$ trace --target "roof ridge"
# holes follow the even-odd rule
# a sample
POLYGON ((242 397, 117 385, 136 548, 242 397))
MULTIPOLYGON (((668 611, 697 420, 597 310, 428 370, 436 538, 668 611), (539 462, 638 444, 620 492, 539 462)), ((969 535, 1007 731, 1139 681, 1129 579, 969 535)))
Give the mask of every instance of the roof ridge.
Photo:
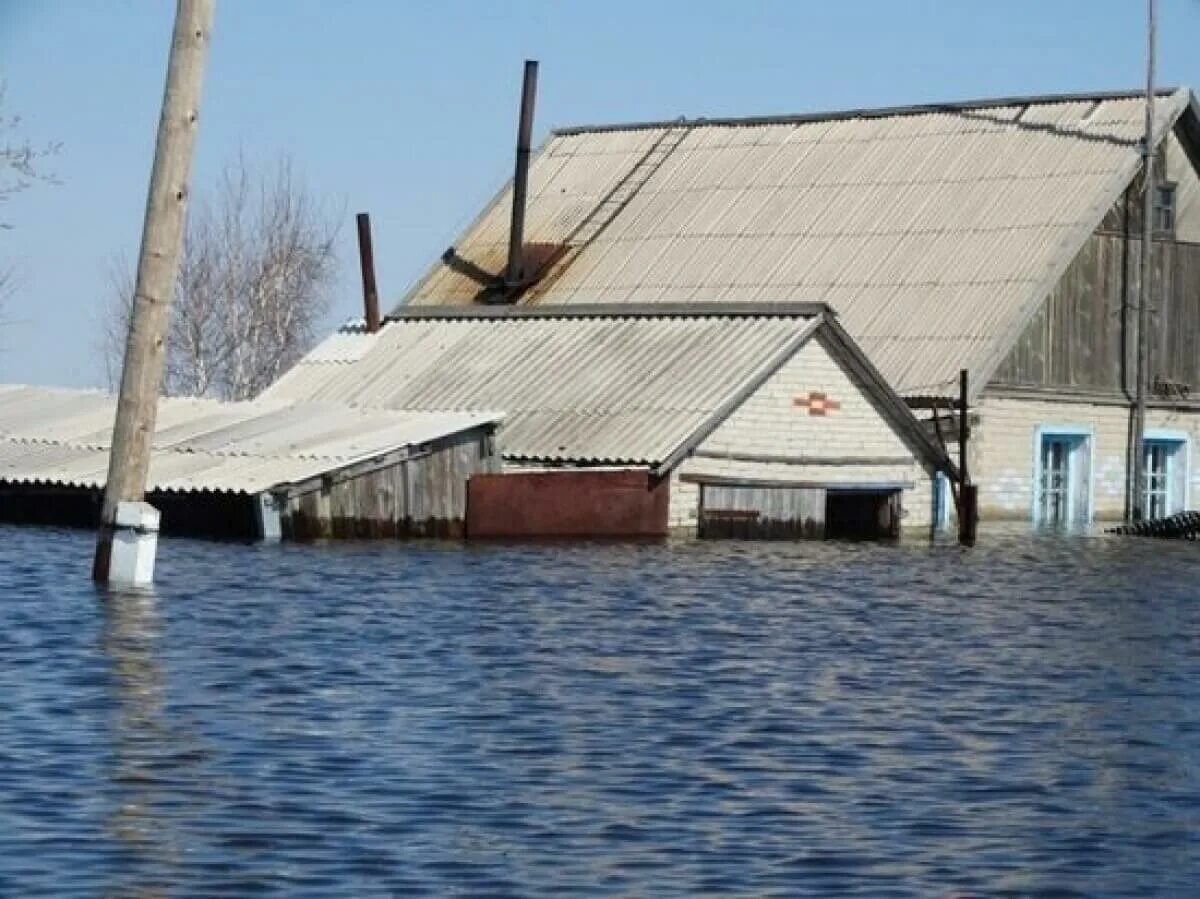
POLYGON ((800 302, 729 301, 725 302, 578 303, 519 305, 407 305, 399 307, 387 316, 387 322, 421 320, 528 320, 532 319, 713 318, 811 318, 836 314, 827 304, 819 302, 800 302))
MULTIPOLYGON (((807 113, 735 117, 689 118, 682 116, 672 120, 652 120, 623 123, 589 124, 556 128, 551 131, 552 136, 568 136, 589 133, 642 130, 677 127, 750 126, 777 124, 799 124, 856 119, 884 118, 1016 106, 1048 105, 1057 103, 1088 102, 1137 99, 1145 95, 1145 90, 1123 90, 998 97, 894 106, 856 108, 807 113)), ((1182 86, 1162 86, 1154 92, 1160 97, 1170 97, 1180 90, 1189 89, 1182 86)))

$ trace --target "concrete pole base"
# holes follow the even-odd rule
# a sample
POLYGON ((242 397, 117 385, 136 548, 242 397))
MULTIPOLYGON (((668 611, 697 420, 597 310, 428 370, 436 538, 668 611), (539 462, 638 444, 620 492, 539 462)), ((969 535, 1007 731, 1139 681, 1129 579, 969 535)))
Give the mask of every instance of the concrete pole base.
POLYGON ((160 512, 146 502, 120 502, 117 507, 115 519, 109 535, 111 539, 107 571, 100 579, 113 587, 143 587, 152 584, 160 520, 160 512))

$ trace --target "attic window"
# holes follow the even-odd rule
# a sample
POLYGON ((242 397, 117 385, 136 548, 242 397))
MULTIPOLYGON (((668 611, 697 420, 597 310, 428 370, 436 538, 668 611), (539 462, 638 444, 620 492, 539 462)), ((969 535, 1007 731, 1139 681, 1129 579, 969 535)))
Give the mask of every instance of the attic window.
POLYGON ((1173 236, 1175 228, 1176 184, 1172 183, 1164 183, 1155 187, 1153 214, 1153 225, 1155 233, 1159 235, 1173 236))

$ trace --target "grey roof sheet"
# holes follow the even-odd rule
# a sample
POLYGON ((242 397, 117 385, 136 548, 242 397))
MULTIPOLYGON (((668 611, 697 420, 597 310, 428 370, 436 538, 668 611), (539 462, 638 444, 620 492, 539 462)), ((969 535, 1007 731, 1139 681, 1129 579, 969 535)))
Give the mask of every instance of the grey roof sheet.
MULTIPOLYGON (((931 393, 952 389, 959 368, 968 367, 979 385, 1138 167, 1144 102, 1132 94, 1020 99, 791 118, 653 123, 558 132, 540 149, 531 168, 526 241, 570 247, 522 300, 530 304, 798 300, 828 303, 885 376, 902 393, 931 393)), ((458 255, 489 271, 500 272, 506 251, 510 196, 506 188, 456 244, 458 255)), ((472 303, 480 285, 439 262, 405 299, 412 304, 472 303)), ((1191 103, 1191 91, 1179 90, 1156 100, 1157 130, 1163 134, 1191 103)))
MULTIPOLYGON (((165 398, 160 400, 148 488, 153 491, 190 491, 252 493, 326 473, 398 448, 423 443, 499 420, 498 415, 480 410, 445 414, 361 409, 344 405, 264 401, 229 403, 190 398, 165 398)), ((6 385, 0 387, 0 482, 33 483, 99 488, 105 484, 116 398, 101 392, 6 385)))
POLYGON ((503 309, 483 316, 415 317, 389 321, 377 335, 336 334, 306 357, 265 394, 271 400, 345 403, 352 402, 396 409, 441 411, 502 409, 501 449, 506 458, 622 464, 657 464, 688 439, 744 384, 751 380, 814 322, 813 312, 724 315, 663 311, 634 315, 630 315, 511 315, 503 309), (352 339, 372 342, 364 353, 351 346, 352 339))

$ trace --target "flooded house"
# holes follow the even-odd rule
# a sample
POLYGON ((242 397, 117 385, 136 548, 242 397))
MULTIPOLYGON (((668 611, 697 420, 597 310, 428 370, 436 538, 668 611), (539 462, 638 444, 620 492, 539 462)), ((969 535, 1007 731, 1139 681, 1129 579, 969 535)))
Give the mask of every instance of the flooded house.
POLYGON ((497 435, 504 472, 471 476, 468 492, 468 537, 657 536, 683 532, 709 537, 789 538, 838 536, 888 538, 913 529, 927 532, 936 517, 934 484, 954 466, 824 305, 796 303, 649 305, 627 303, 614 306, 568 305, 409 306, 396 311, 377 331, 348 326, 319 346, 266 392, 264 401, 286 403, 354 403, 382 410, 450 414, 499 408, 504 417, 497 435))
MULTIPOLYGON (((927 423, 949 421, 961 369, 969 372, 970 460, 982 518, 1066 523, 1123 517, 1132 502, 1133 408, 1144 98, 1139 94, 1098 93, 771 117, 678 120, 559 128, 533 153, 529 169, 503 190, 405 296, 379 341, 400 341, 421 307, 553 309, 594 304, 685 309, 692 304, 825 304, 891 388, 927 423)), ((1156 98, 1152 315, 1148 337, 1151 390, 1146 421, 1146 510, 1163 515, 1195 504, 1192 459, 1200 427, 1200 405, 1190 392, 1200 380, 1200 179, 1200 116, 1190 89, 1162 91, 1156 98)), ((833 440, 776 429, 764 421, 758 438, 773 445, 737 453, 771 458, 773 481, 807 481, 812 477, 806 458, 862 455, 857 439, 833 440)), ((797 383, 786 392, 789 403, 839 401, 837 393, 797 383)), ((952 504, 906 502, 911 514, 940 516, 952 504)), ((699 377, 734 350, 715 350, 695 360, 699 377)), ((586 383, 595 372, 567 365, 559 377, 586 383)), ((721 320, 729 336, 714 345, 733 347, 740 318, 721 320)), ((676 482, 682 494, 686 471, 712 450, 701 445, 676 482)), ((941 439, 954 443, 954 426, 941 439)))

